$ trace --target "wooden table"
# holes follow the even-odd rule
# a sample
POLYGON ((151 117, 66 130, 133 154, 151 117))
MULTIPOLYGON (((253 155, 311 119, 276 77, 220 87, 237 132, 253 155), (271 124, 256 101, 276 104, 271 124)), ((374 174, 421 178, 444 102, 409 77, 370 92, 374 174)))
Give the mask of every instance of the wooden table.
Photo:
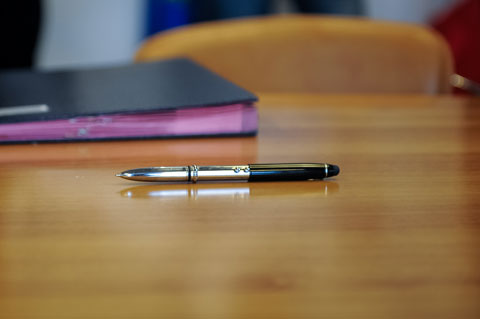
POLYGON ((260 132, 257 138, 226 138, 0 146, 0 318, 437 318, 480 318, 480 99, 416 96, 352 96, 264 95, 260 104, 260 132), (315 182, 238 183, 155 185, 125 181, 114 176, 118 171, 143 166, 197 164, 237 164, 253 162, 304 162, 323 161, 338 164, 342 170, 337 178, 315 182))

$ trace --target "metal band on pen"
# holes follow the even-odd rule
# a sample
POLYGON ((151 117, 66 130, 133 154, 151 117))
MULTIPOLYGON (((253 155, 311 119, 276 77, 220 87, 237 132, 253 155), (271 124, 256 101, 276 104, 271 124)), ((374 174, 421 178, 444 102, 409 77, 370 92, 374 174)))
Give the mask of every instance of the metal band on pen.
POLYGON ((191 182, 196 183, 198 180, 198 166, 196 165, 192 165, 190 166, 189 167, 190 177, 189 179, 191 182))

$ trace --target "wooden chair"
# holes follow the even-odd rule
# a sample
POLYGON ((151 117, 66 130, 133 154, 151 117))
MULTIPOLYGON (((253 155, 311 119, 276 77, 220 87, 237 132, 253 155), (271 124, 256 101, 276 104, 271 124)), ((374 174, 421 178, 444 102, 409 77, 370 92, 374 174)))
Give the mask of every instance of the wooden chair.
POLYGON ((440 36, 430 29, 420 26, 402 23, 380 22, 357 18, 336 18, 314 15, 287 15, 219 21, 191 25, 156 34, 147 40, 137 52, 136 61, 143 61, 182 56, 188 57, 246 88, 258 92, 373 93, 414 93, 437 94, 450 92, 449 78, 453 72, 451 54, 446 44, 440 36))

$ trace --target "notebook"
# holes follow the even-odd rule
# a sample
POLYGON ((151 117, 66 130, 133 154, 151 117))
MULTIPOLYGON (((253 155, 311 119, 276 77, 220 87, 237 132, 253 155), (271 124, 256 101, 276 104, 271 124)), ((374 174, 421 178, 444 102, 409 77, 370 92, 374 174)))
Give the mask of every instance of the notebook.
POLYGON ((142 138, 160 138, 206 136, 236 136, 255 135, 257 131, 257 111, 254 104, 256 96, 208 70, 188 59, 180 58, 153 62, 106 68, 49 72, 21 71, 0 72, 0 143, 25 142, 123 139, 142 138))

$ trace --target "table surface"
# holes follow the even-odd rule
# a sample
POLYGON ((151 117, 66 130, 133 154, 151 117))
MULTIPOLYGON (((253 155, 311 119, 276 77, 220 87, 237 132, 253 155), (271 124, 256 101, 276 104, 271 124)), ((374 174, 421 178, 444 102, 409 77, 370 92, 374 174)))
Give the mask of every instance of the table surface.
POLYGON ((405 318, 480 318, 480 99, 424 96, 340 96, 263 94, 259 103, 260 129, 258 137, 22 145, 0 145, 0 318, 405 318), (201 164, 241 164, 253 162, 330 162, 341 166, 341 175, 325 181, 293 182, 183 184, 170 185, 137 183, 114 177, 118 171, 145 166, 201 164))

